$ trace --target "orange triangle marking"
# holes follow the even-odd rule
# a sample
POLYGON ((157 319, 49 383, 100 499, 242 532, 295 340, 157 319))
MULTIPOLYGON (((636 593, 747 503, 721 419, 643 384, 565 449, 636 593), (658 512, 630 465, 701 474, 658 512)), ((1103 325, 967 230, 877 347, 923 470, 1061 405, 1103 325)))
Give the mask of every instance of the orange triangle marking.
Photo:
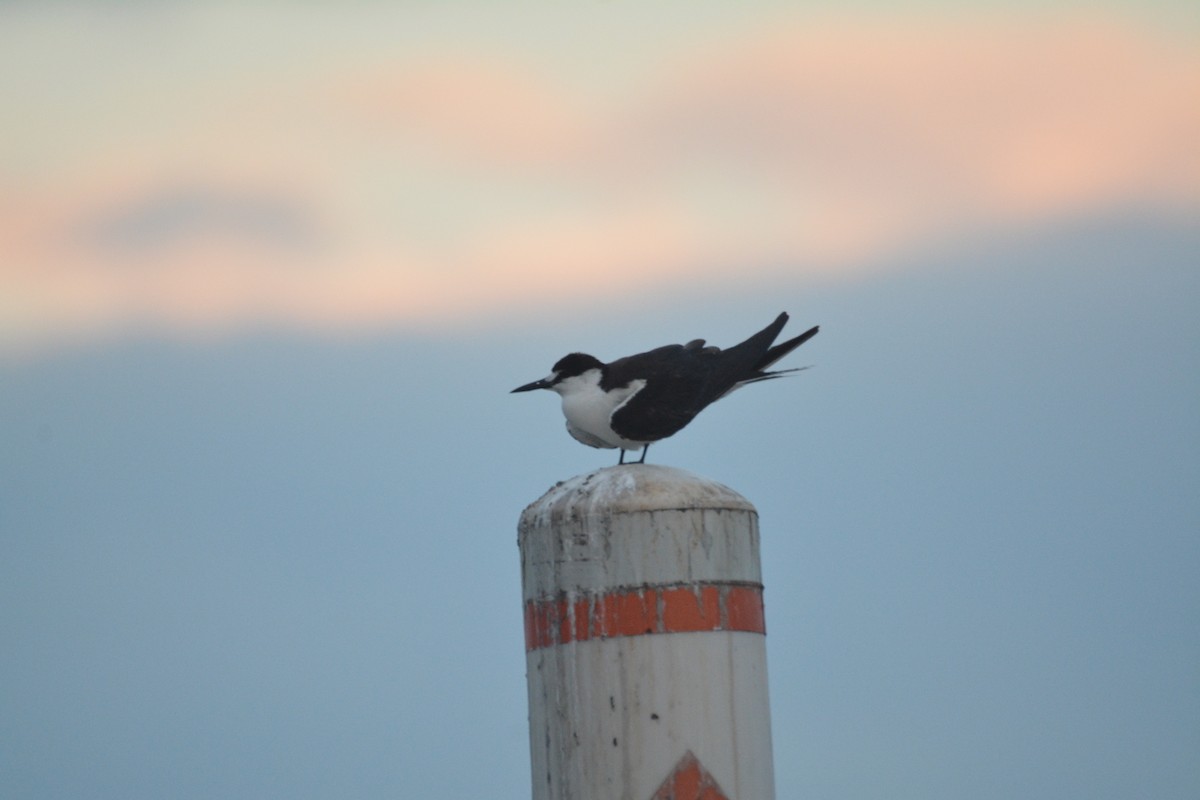
POLYGON ((673 771, 658 789, 651 800, 730 800, 708 772, 700 763, 691 751, 687 751, 676 765, 673 771))

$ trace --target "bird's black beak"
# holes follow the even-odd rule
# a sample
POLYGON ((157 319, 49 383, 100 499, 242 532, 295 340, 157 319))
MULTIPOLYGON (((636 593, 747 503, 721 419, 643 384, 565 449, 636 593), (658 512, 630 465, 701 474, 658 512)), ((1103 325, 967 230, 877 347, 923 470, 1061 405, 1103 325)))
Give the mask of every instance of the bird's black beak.
POLYGON ((549 381, 545 379, 541 379, 521 386, 511 391, 510 393, 517 393, 547 388, 551 385, 549 381))

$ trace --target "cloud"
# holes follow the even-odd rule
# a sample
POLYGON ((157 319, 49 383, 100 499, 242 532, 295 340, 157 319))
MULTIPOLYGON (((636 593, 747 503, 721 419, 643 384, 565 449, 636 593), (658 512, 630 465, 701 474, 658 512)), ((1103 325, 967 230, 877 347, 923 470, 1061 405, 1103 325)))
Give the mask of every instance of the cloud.
POLYGON ((410 58, 388 69, 343 76, 326 86, 329 106, 340 109, 359 130, 379 144, 400 140, 422 149, 430 157, 444 156, 481 165, 497 164, 507 167, 535 167, 559 161, 578 149, 595 123, 574 105, 564 88, 556 87, 552 76, 542 77, 529 68, 466 55, 410 58))
POLYGON ((987 230, 1132 205, 1188 213, 1200 206, 1200 60, 1184 42, 1151 27, 1075 14, 1056 17, 960 17, 951 22, 873 17, 801 18, 670 43, 632 79, 601 81, 569 49, 558 53, 559 71, 538 70, 516 51, 436 42, 415 53, 363 55, 334 49, 302 69, 253 72, 235 89, 222 71, 218 91, 204 91, 203 69, 189 66, 186 96, 162 95, 165 114, 138 137, 131 118, 96 117, 121 132, 80 146, 81 155, 45 169, 13 169, 0 194, 1 341, 9 351, 136 326, 203 332, 263 322, 338 328, 395 324, 433 325, 471 316, 558 302, 583 292, 598 299, 630 281, 649 290, 684 278, 718 284, 764 271, 801 270, 830 279, 859 274, 900 252, 987 230))
MULTIPOLYGON (((652 146, 644 160, 683 172, 717 168, 788 185, 817 230, 827 214, 834 241, 843 222, 870 232, 880 220, 879 246, 908 232, 920 236, 939 235, 960 226, 1023 220, 1138 202, 1191 206, 1200 201, 1200 162, 1193 144, 1200 128, 1200 60, 1167 37, 1112 21, 1068 18, 1031 24, 1028 19, 943 23, 825 21, 780 30, 700 54, 646 101, 631 139, 652 146)), ((821 253, 818 233, 809 241, 821 253)))
POLYGON ((311 220, 292 198, 230 193, 221 187, 193 185, 164 187, 136 200, 132 206, 112 208, 82 223, 67 235, 78 245, 100 254, 128 258, 140 258, 149 253, 164 253, 193 246, 198 242, 229 239, 242 246, 289 250, 311 246, 317 234, 311 220))

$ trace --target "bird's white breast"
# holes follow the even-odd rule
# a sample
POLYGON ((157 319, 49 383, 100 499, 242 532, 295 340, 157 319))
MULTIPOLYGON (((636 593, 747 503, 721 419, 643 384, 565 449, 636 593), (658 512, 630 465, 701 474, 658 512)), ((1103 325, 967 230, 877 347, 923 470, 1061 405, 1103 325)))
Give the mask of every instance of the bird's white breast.
POLYGON ((626 387, 604 392, 599 385, 601 374, 599 369, 593 369, 564 380, 552 387, 562 398, 562 406, 568 429, 575 438, 584 443, 595 446, 630 449, 640 449, 645 443, 628 440, 619 436, 612 430, 610 422, 612 413, 646 385, 644 380, 633 381, 626 387))

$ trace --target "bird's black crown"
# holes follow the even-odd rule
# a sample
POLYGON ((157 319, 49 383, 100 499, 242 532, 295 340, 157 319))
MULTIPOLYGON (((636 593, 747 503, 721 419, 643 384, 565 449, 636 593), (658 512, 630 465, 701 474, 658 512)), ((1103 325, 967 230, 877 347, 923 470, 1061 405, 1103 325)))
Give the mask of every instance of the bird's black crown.
POLYGON ((603 368, 603 363, 593 356, 581 353, 572 353, 563 357, 554 365, 553 370, 558 380, 583 374, 590 369, 603 368))

